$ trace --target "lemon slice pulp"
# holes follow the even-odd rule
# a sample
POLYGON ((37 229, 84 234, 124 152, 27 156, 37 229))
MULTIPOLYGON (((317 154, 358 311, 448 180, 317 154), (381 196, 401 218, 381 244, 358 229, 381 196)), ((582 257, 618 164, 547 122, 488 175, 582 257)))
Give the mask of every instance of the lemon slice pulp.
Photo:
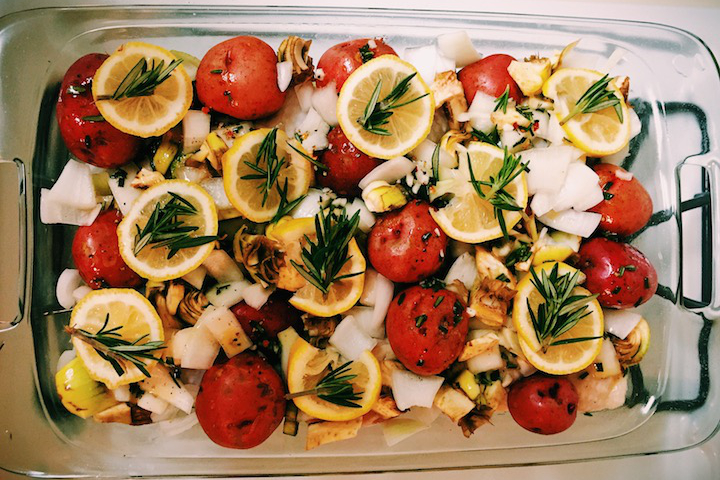
MULTIPOLYGON (((598 302, 594 299, 587 304, 587 314, 573 327, 555 339, 555 341, 565 341, 581 338, 598 337, 588 340, 549 346, 542 348, 534 328, 529 309, 536 313, 539 305, 545 301, 532 282, 532 275, 527 274, 518 284, 518 291, 513 304, 513 323, 518 333, 520 346, 528 361, 539 370, 556 375, 570 374, 586 368, 597 356, 601 348, 604 329, 602 310, 598 302)), ((577 270, 561 262, 550 262, 534 268, 539 277, 542 270, 548 273, 558 264, 558 275, 572 274, 577 270)), ((573 289, 573 295, 589 296, 590 292, 579 286, 573 289)))
POLYGON ((136 199, 130 211, 118 225, 118 240, 120 253, 127 265, 141 276, 154 281, 163 281, 178 278, 195 269, 208 257, 214 248, 214 242, 178 250, 176 254, 169 258, 170 249, 165 246, 157 248, 152 243, 137 251, 138 231, 145 227, 156 208, 161 207, 173 199, 172 193, 188 202, 195 210, 196 214, 179 216, 176 221, 182 222, 182 227, 196 227, 195 231, 189 233, 189 237, 215 236, 218 231, 218 219, 214 201, 202 187, 184 180, 169 180, 156 185, 147 190, 136 199))
POLYGON ((405 154, 418 146, 428 134, 432 125, 435 108, 432 92, 413 66, 393 55, 383 55, 367 62, 352 73, 343 85, 337 103, 337 115, 340 126, 352 144, 368 155, 383 159, 389 159, 405 154), (375 89, 379 82, 381 86, 378 97, 379 102, 383 100, 399 83, 412 74, 416 74, 409 83, 407 91, 396 101, 398 107, 391 110, 392 114, 385 120, 389 123, 379 126, 389 132, 384 135, 371 132, 364 128, 359 121, 372 97, 375 89))
MULTIPOLYGON (((70 327, 94 334, 101 330, 107 319, 105 330, 119 327, 115 332, 121 338, 130 342, 134 342, 141 338, 139 345, 152 341, 164 341, 162 322, 151 303, 142 295, 131 289, 101 289, 89 293, 74 307, 70 321, 70 327)), ((99 354, 93 346, 74 335, 72 341, 78 356, 82 361, 93 380, 105 383, 110 389, 142 380, 145 376, 136 366, 122 360, 118 360, 124 371, 123 375, 118 375, 112 365, 99 354)))
POLYGON ((284 190, 287 182, 286 198, 288 203, 307 193, 313 178, 312 164, 303 155, 308 155, 296 139, 289 139, 285 131, 277 130, 275 139, 277 159, 282 162, 276 177, 266 195, 267 178, 247 178, 268 170, 267 156, 259 155, 261 144, 272 130, 264 128, 250 132, 235 140, 234 144, 223 156, 223 179, 225 191, 229 200, 238 211, 249 220, 259 223, 268 222, 276 215, 281 203, 280 189, 284 190))
MULTIPOLYGON (((352 407, 337 405, 320 398, 316 395, 306 395, 297 397, 293 400, 298 408, 312 417, 330 421, 345 421, 360 417, 369 411, 379 397, 381 386, 381 375, 379 363, 370 351, 364 351, 357 360, 350 364, 350 369, 347 374, 356 376, 352 381, 354 392, 360 396, 359 400, 353 401, 360 407, 352 407)), ((328 371, 332 358, 323 350, 317 349, 301 338, 292 345, 288 365, 288 390, 290 394, 313 389, 328 371)))
MULTIPOLYGON (((443 193, 450 193, 454 195, 447 205, 437 210, 431 209, 431 215, 447 235, 454 239, 468 243, 479 243, 501 237, 503 233, 491 203, 480 197, 470 182, 471 178, 468 163, 468 156, 460 155, 459 168, 445 171, 436 187, 439 195, 443 193)), ((488 181, 491 176, 495 177, 503 164, 504 150, 486 143, 472 142, 468 146, 468 155, 473 174, 477 181, 488 181)), ((527 205, 528 197, 526 175, 523 171, 504 190, 513 197, 518 206, 524 209, 527 205)), ((508 231, 523 218, 520 211, 501 211, 508 231)))
MULTIPOLYGON (((562 127, 569 140, 576 146, 591 155, 598 156, 606 156, 617 152, 627 145, 631 136, 630 115, 622 94, 611 80, 608 86, 620 101, 620 106, 623 118, 620 120, 614 108, 609 107, 594 113, 578 114, 566 122, 562 127)), ((559 120, 565 118, 581 96, 596 82, 602 78, 603 74, 590 70, 565 68, 557 71, 543 84, 543 94, 554 101, 555 114, 559 120)))
POLYGON ((193 96, 192 83, 183 66, 179 65, 171 72, 170 76, 156 87, 150 95, 126 97, 115 100, 106 98, 113 95, 131 70, 144 58, 147 63, 147 70, 163 62, 164 68, 177 59, 169 50, 143 42, 128 42, 118 48, 98 69, 94 75, 92 89, 96 104, 104 119, 118 129, 126 133, 144 138, 161 135, 179 123, 190 108, 193 96))
POLYGON ((346 311, 353 307, 360 298, 364 285, 364 273, 366 269, 366 262, 354 238, 348 244, 348 260, 340 271, 338 276, 348 275, 361 272, 361 274, 333 282, 330 286, 327 295, 311 284, 306 282, 295 294, 290 300, 291 305, 298 309, 319 317, 330 317, 346 311))

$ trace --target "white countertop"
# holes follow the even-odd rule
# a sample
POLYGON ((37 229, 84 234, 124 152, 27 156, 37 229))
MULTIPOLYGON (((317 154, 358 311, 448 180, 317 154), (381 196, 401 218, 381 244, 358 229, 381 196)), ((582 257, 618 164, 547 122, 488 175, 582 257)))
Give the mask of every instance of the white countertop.
MULTIPOLYGON (((349 6, 406 8, 464 10, 491 12, 547 14, 553 15, 636 20, 667 24, 690 31, 702 39, 716 54, 720 56, 720 0, 663 0, 649 1, 637 0, 633 3, 617 0, 601 2, 585 1, 538 1, 516 0, 512 2, 475 2, 455 0, 434 1, 428 0, 397 0, 393 2, 369 0, 360 3, 337 0, 304 0, 302 5, 327 6, 349 6)), ((678 478, 703 480, 720 478, 720 434, 701 446, 681 452, 625 459, 597 461, 551 466, 516 467, 508 469, 490 469, 444 472, 320 477, 359 480, 416 479, 429 480, 442 476, 443 480, 456 480, 479 477, 486 479, 514 479, 526 477, 534 480, 549 479, 585 479, 624 478, 661 480, 678 478)), ((140 3, 148 5, 203 3, 217 5, 298 5, 297 1, 290 0, 260 1, 235 1, 141 0, 136 2, 85 0, 66 1, 62 0, 0 0, 0 16, 32 7, 61 6, 72 4, 93 5, 117 3, 140 3)), ((0 478, 20 478, 1 472, 0 478)))

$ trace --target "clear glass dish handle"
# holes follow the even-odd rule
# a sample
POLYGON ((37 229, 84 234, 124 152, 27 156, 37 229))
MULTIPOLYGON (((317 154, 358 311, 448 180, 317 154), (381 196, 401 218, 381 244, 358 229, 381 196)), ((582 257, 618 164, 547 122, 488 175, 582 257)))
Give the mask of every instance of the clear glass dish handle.
POLYGON ((703 249, 709 248, 709 252, 702 266, 702 281, 705 287, 710 292, 708 300, 703 302, 689 301, 683 297, 683 307, 691 311, 702 315, 711 320, 720 320, 720 153, 717 150, 686 158, 678 168, 693 167, 704 170, 707 181, 707 189, 701 194, 689 201, 682 202, 679 216, 682 232, 682 212, 696 208, 708 208, 708 214, 704 216, 703 222, 707 222, 703 229, 702 235, 703 249))
MULTIPOLYGON (((0 201, 3 209, 7 209, 11 213, 12 206, 17 205, 18 228, 17 245, 17 251, 9 251, 5 247, 0 254, 8 258, 17 253, 17 293, 15 306, 17 310, 13 313, 11 307, 3 305, 3 312, 0 318, 0 333, 13 327, 23 319, 25 308, 27 261, 27 222, 26 171, 24 163, 19 159, 10 160, 0 159, 0 165, 4 176, 5 165, 14 166, 17 176, 17 198, 14 197, 15 189, 5 190, 0 190, 0 201)), ((12 282, 11 278, 12 272, 0 271, 2 283, 9 286, 12 282)), ((13 228, 9 227, 9 232, 2 233, 3 240, 0 244, 7 246, 8 242, 12 242, 11 237, 13 228)), ((0 262, 4 270, 11 270, 10 262, 0 262)))

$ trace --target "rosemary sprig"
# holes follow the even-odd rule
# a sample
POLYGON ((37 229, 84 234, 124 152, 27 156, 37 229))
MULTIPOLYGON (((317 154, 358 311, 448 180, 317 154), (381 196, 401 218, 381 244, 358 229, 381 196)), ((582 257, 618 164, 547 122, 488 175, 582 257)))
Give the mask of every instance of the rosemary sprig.
POLYGON ((341 275, 340 272, 351 257, 348 257, 348 246, 353 237, 359 223, 359 212, 355 212, 352 217, 348 217, 345 208, 338 214, 330 213, 327 217, 322 209, 315 217, 315 225, 317 241, 313 242, 306 234, 307 247, 303 247, 301 257, 303 265, 291 259, 292 266, 309 282, 324 294, 328 294, 331 283, 362 274, 362 272, 357 272, 341 275))
POLYGON ((544 269, 539 277, 534 269, 529 270, 532 276, 531 282, 538 292, 544 298, 544 303, 539 304, 535 313, 527 299, 528 309, 535 332, 544 352, 551 346, 574 343, 596 339, 601 337, 583 337, 561 340, 554 340, 558 337, 572 329, 580 320, 591 313, 588 308, 588 304, 599 295, 573 295, 573 291, 578 283, 579 271, 569 272, 559 276, 559 264, 555 264, 549 275, 544 269))
POLYGON ((467 154, 467 160, 470 177, 470 182, 478 195, 481 198, 487 201, 493 206, 495 218, 497 219, 504 237, 508 237, 507 229, 502 211, 518 211, 522 210, 513 197, 505 189, 510 183, 524 171, 528 170, 527 164, 521 162, 521 156, 516 156, 508 152, 505 147, 502 167, 495 176, 489 176, 487 181, 475 179, 469 154, 467 154), (485 192, 482 187, 487 187, 485 192))
POLYGON ((474 128, 473 128, 471 132, 472 137, 482 142, 497 146, 500 144, 500 139, 498 130, 496 125, 488 134, 474 128))
POLYGON ((275 186, 280 198, 280 201, 277 212, 270 221, 270 223, 275 223, 285 216, 290 214, 290 213, 307 195, 302 195, 292 201, 287 201, 288 180, 286 177, 283 187, 280 187, 279 183, 275 186))
POLYGON ((620 122, 623 122, 623 115, 621 101, 617 96, 614 91, 607 88, 612 79, 606 73, 604 76, 587 89, 577 101, 572 110, 560 121, 560 125, 564 125, 568 121, 578 114, 594 113, 609 107, 613 107, 620 122))
POLYGON ((198 212, 194 205, 181 196, 172 192, 168 192, 171 198, 166 204, 157 203, 146 224, 142 229, 136 224, 137 231, 135 238, 134 254, 137 255, 150 244, 154 248, 168 247, 167 259, 172 258, 179 250, 203 245, 216 240, 217 236, 190 236, 200 227, 187 225, 179 217, 195 216, 198 212))
POLYGON ((495 106, 493 110, 494 112, 500 110, 504 111, 502 112, 507 114, 507 110, 509 101, 509 84, 501 96, 495 99, 495 106))
POLYGON ((95 333, 82 329, 78 329, 69 326, 65 327, 67 333, 93 347, 102 358, 109 362, 118 375, 122 375, 126 372, 121 362, 127 362, 135 366, 147 377, 151 376, 143 359, 162 361, 152 354, 167 347, 160 341, 152 341, 139 343, 149 335, 146 334, 131 342, 122 338, 119 332, 123 327, 119 325, 108 329, 109 315, 108 313, 100 330, 95 333))
POLYGON ((309 395, 315 395, 328 402, 341 406, 352 408, 359 408, 362 406, 355 402, 362 398, 363 391, 356 392, 353 387, 351 381, 358 376, 355 374, 349 374, 351 362, 346 362, 336 369, 329 367, 329 371, 318 383, 315 388, 285 395, 288 400, 299 397, 309 395))
POLYGON ((365 108, 362 116, 357 119, 357 122, 367 131, 374 134, 384 136, 390 136, 393 134, 382 126, 389 124, 389 118, 394 114, 393 110, 397 109, 415 102, 427 96, 427 93, 405 101, 400 102, 401 98, 409 91, 410 83, 417 73, 412 73, 399 82, 391 91, 388 95, 381 100, 379 98, 380 92, 382 88, 382 80, 378 80, 370 99, 365 108))
POLYGON ((286 163, 284 158, 278 158, 277 153, 277 126, 267 134, 261 143, 254 163, 244 160, 244 164, 251 168, 255 173, 242 176, 241 179, 246 180, 265 180, 258 185, 258 188, 263 195, 261 206, 265 206, 269 193, 277 181, 280 172, 282 168, 286 163), (264 167, 260 166, 261 161, 264 162, 264 167))
POLYGON ((143 56, 127 74, 118 86, 112 95, 102 95, 97 97, 98 100, 118 100, 123 98, 127 98, 152 95, 157 87, 169 78, 175 68, 182 63, 183 59, 176 59, 166 66, 163 60, 156 64, 154 58, 149 69, 147 61, 143 56))
MULTIPOLYGON (((287 141, 287 145, 297 153, 307 160, 316 167, 320 170, 324 171, 328 170, 328 167, 317 159, 307 154, 300 149, 299 149, 291 143, 287 141)), ((296 138, 299 143, 303 143, 297 137, 296 138)))

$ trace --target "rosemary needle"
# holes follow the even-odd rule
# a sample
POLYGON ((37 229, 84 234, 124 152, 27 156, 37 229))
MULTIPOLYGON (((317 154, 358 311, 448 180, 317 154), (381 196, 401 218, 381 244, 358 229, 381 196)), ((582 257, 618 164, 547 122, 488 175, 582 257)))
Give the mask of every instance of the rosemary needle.
POLYGON ((97 96, 97 100, 118 100, 123 98, 127 98, 152 95, 157 87, 169 78, 175 68, 182 63, 181 59, 173 60, 166 68, 164 60, 159 61, 156 65, 154 58, 149 69, 147 61, 143 56, 126 75, 120 83, 112 95, 97 96))
POLYGON ((363 391, 356 392, 351 382, 358 376, 355 374, 349 374, 351 362, 350 361, 343 364, 336 369, 329 367, 329 371, 317 384, 314 388, 285 395, 288 400, 299 397, 309 395, 316 395, 321 399, 337 405, 352 408, 359 408, 362 406, 355 402, 362 399, 363 391))

